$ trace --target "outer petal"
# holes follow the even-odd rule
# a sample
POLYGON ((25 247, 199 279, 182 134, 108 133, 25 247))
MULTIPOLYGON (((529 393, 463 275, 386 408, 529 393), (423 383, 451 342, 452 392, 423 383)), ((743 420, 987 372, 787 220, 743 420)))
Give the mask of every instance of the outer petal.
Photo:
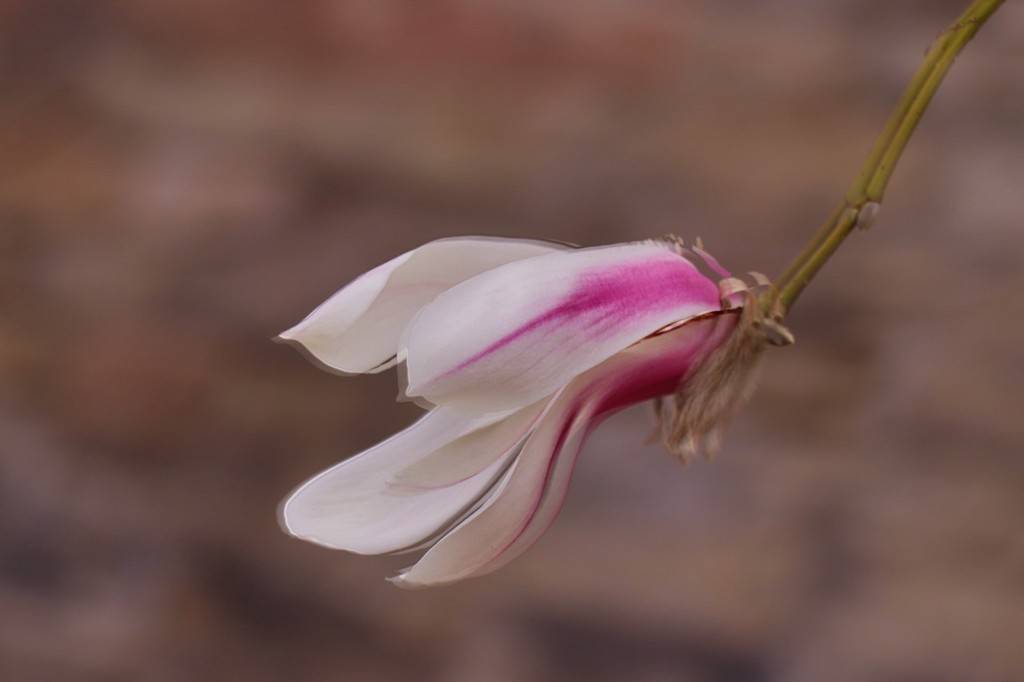
POLYGON ((503 264, 563 249, 560 245, 529 240, 467 237, 433 241, 381 265, 358 278, 334 294, 298 324, 280 335, 281 339, 299 343, 317 360, 336 370, 355 373, 380 371, 393 365, 402 329, 419 309, 444 290, 468 278, 503 264))
POLYGON ((674 391, 681 376, 685 377, 719 346, 735 327, 736 315, 725 313, 693 321, 634 346, 574 380, 550 406, 510 471, 488 502, 448 533, 414 565, 393 579, 399 586, 416 587, 447 583, 494 571, 526 550, 547 529, 561 507, 578 452, 589 432, 607 415, 625 406, 674 391))
POLYGON ((390 553, 410 548, 444 530, 456 521, 493 486, 515 452, 516 441, 504 430, 491 428, 513 414, 501 413, 468 418, 440 407, 395 436, 323 472, 300 486, 281 506, 281 522, 287 532, 300 538, 330 547, 365 554, 390 553), (425 457, 445 458, 445 448, 459 448, 463 438, 469 438, 488 454, 470 474, 434 487, 413 488, 396 482, 394 476, 425 457))
POLYGON ((421 310, 405 332, 409 395, 468 411, 504 410, 526 405, 556 390, 578 375, 666 325, 720 308, 718 287, 687 260, 663 245, 643 243, 553 253, 505 265, 474 277, 446 291, 421 310))

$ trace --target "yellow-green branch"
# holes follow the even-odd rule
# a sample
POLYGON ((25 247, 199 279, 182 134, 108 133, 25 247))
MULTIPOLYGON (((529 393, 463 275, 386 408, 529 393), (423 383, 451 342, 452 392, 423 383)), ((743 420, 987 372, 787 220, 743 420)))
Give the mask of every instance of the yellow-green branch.
POLYGON ((776 283, 772 302, 775 316, 783 316, 811 280, 851 232, 858 226, 865 228, 871 224, 879 208, 892 173, 918 123, 956 58, 964 47, 1005 0, 974 0, 963 14, 938 37, 926 54, 925 59, 908 86, 866 162, 858 178, 835 211, 776 283))

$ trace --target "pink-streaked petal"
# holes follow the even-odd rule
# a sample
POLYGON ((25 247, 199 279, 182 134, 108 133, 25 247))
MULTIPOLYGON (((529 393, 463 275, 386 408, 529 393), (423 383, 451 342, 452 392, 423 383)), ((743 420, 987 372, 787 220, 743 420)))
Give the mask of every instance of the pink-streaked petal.
POLYGON ((504 413, 466 417, 440 407, 391 438, 328 469, 300 486, 282 505, 280 512, 282 526, 292 535, 321 545, 362 554, 394 553, 414 546, 452 524, 487 491, 505 469, 512 454, 504 447, 473 474, 447 486, 415 491, 393 486, 394 476, 420 459, 480 429, 486 429, 509 415, 504 413))
POLYGON ((316 359, 332 369, 352 373, 377 372, 395 364, 402 330, 419 309, 443 291, 464 280, 500 265, 564 249, 560 245, 530 240, 466 237, 437 240, 401 255, 366 273, 330 297, 299 323, 279 336, 283 340, 298 343, 316 359))
POLYGON ((735 327, 737 315, 725 313, 694 320, 672 331, 642 341, 572 381, 546 411, 509 472, 487 502, 438 541, 416 564, 392 580, 402 587, 419 587, 448 583, 497 570, 531 546, 549 526, 562 506, 576 458, 586 437, 605 416, 634 403, 674 391, 681 377, 686 377, 720 346, 735 327))
POLYGON ((691 263, 666 246, 651 242, 553 253, 501 266, 454 286, 422 309, 410 324, 404 337, 408 376, 407 394, 467 411, 505 410, 527 405, 567 384, 571 379, 668 324, 720 309, 718 287, 691 263))

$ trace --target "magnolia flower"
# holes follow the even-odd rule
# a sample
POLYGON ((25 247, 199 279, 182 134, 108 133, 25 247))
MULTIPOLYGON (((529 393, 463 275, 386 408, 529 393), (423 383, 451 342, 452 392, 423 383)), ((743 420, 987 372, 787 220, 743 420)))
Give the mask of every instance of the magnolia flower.
POLYGON ((322 365, 344 373, 378 372, 399 364, 405 379, 404 395, 429 408, 425 416, 393 437, 322 472, 299 487, 280 507, 282 526, 292 535, 324 546, 368 555, 430 549, 391 581, 405 587, 438 585, 488 573, 508 563, 535 542, 558 514, 582 442, 606 416, 635 403, 656 398, 664 439, 671 449, 683 454, 697 450, 745 393, 747 369, 769 335, 739 330, 766 329, 786 335, 754 313, 744 286, 699 247, 688 252, 677 239, 580 249, 526 240, 458 238, 431 242, 377 267, 340 290, 280 338, 298 344, 322 365), (699 269, 698 263, 724 279, 716 283, 699 269))

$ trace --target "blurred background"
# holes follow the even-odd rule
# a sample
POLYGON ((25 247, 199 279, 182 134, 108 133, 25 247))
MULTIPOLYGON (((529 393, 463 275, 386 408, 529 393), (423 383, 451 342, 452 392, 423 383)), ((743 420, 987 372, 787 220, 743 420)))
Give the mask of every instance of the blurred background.
POLYGON ((277 528, 275 506, 299 481, 409 424, 418 408, 394 403, 394 374, 344 379, 319 371, 292 349, 269 342, 345 282, 382 261, 434 238, 466 234, 538 237, 593 245, 661 235, 700 236, 727 268, 778 273, 840 198, 929 42, 967 4, 962 0, 649 0, 317 0, 283 3, 267 0, 3 1, 0 15, 0 680, 16 682, 153 680, 592 681, 1004 681, 1024 679, 1024 418, 1024 208, 1024 7, 1010 1, 960 59, 906 154, 875 229, 852 237, 789 318, 799 344, 768 355, 759 394, 736 421, 717 460, 683 467, 646 440, 650 414, 639 408, 608 421, 588 443, 562 516, 536 547, 498 574, 444 589, 406 593, 383 581, 410 557, 360 558, 290 540, 277 528))

